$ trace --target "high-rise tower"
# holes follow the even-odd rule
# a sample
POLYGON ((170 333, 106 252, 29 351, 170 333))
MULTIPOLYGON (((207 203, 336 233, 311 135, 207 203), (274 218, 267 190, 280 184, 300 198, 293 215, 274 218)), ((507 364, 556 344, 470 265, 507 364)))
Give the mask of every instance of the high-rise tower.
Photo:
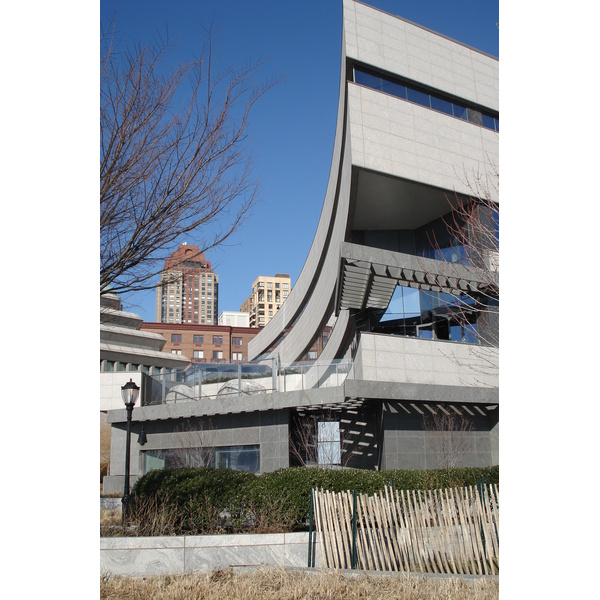
POLYGON ((218 275, 212 270, 210 261, 206 260, 204 254, 200 252, 198 246, 188 245, 183 243, 165 262, 157 292, 156 311, 156 321, 164 323, 184 323, 217 325, 218 320, 218 275))
POLYGON ((250 327, 263 327, 272 319, 288 296, 291 289, 291 280, 289 274, 277 274, 273 277, 265 276, 260 276, 254 281, 251 294, 241 306, 240 310, 250 314, 250 327))

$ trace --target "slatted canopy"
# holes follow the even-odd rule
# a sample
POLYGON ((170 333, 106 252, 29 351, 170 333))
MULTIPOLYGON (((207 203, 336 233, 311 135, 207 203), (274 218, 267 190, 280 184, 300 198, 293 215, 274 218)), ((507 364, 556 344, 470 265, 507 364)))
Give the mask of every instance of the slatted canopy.
POLYGON ((493 285, 497 285, 497 274, 472 267, 419 257, 412 255, 348 243, 343 243, 341 249, 340 266, 336 310, 375 308, 386 310, 397 285, 413 287, 419 289, 450 293, 457 295, 483 292, 493 285))

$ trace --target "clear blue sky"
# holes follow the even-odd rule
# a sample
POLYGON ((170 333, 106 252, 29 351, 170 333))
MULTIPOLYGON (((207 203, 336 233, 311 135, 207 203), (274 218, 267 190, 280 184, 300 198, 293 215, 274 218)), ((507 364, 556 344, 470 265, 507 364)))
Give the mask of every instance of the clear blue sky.
MULTIPOLYGON (((157 32, 164 33, 168 27, 169 37, 176 40, 183 56, 201 52, 199 30, 212 22, 217 35, 218 65, 223 67, 268 59, 262 75, 266 78, 283 75, 285 79, 264 97, 251 116, 252 151, 255 156, 256 175, 262 180, 261 201, 250 219, 227 246, 206 254, 219 276, 219 310, 237 310, 251 291, 251 284, 257 276, 288 273, 295 282, 302 268, 316 229, 327 184, 333 146, 337 111, 341 46, 342 0, 304 0, 300 1, 268 0, 199 0, 195 1, 101 0, 101 22, 105 27, 114 15, 122 40, 148 41, 157 32)), ((489 0, 371 0, 371 5, 419 24, 495 56, 499 55, 498 2, 489 0)), ((122 298, 126 309, 137 313, 146 321, 155 321, 155 291, 149 291, 122 298)))

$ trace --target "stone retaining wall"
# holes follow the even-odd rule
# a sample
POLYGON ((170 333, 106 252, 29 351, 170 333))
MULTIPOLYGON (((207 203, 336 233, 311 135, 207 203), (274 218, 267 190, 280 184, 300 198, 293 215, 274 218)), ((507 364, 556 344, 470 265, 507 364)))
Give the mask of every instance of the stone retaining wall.
MULTIPOLYGON (((236 566, 254 566, 263 565, 287 567, 306 567, 308 562, 308 532, 298 533, 189 536, 100 538, 100 566, 102 574, 133 576, 178 574, 196 572, 208 572, 214 569, 225 569, 236 566)), ((323 565, 319 552, 315 551, 314 567, 323 565)), ((313 535, 314 551, 317 546, 313 535)))
POLYGON ((122 510, 122 499, 119 497, 113 498, 115 497, 100 497, 100 510, 122 510))

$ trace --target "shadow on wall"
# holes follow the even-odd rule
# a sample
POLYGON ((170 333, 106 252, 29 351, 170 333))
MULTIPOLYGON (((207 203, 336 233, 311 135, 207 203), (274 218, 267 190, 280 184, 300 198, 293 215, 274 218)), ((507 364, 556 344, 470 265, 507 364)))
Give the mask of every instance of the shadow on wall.
POLYGON ((378 421, 375 408, 364 403, 363 406, 352 409, 332 409, 315 411, 299 410, 291 415, 290 422, 290 466, 320 466, 324 468, 356 468, 373 470, 378 468, 378 436, 376 425, 378 421))
POLYGON ((498 405, 486 405, 450 403, 430 403, 418 404, 400 401, 383 403, 383 420, 382 469, 431 469, 492 466, 498 463, 498 430, 499 414, 498 405))

